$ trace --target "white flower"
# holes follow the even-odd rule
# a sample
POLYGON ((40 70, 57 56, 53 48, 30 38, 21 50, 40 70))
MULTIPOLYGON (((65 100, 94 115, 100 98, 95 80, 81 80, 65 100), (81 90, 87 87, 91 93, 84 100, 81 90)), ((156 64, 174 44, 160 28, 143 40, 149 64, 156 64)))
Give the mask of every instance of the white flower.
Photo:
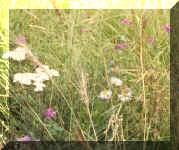
POLYGON ((28 85, 32 84, 32 81, 36 82, 35 83, 39 82, 37 83, 42 83, 44 81, 49 80, 49 76, 47 74, 43 73, 18 73, 14 75, 14 79, 13 82, 18 82, 22 84, 28 85))
POLYGON ((111 84, 114 84, 116 86, 121 86, 123 82, 122 83, 122 79, 121 81, 120 79, 115 77, 111 77, 111 84))
MULTIPOLYGON (((56 70, 52 69, 49 69, 49 67, 45 65, 41 66, 43 67, 39 67, 36 69, 36 73, 18 73, 14 75, 14 79, 13 82, 19 82, 21 84, 27 85, 31 85, 31 84, 35 85, 34 91, 43 91, 43 89, 45 86, 45 84, 43 82, 50 79, 53 76, 59 76, 59 74, 56 70)), ((16 50, 19 51, 21 50, 16 50)))
POLYGON ((126 96, 121 95, 123 94, 118 94, 118 98, 123 102, 126 102, 130 100, 130 97, 126 96))
POLYGON ((9 90, 9 86, 7 85, 6 84, 5 90, 9 90))
POLYGON ((13 82, 18 82, 25 85, 31 85, 33 81, 33 85, 35 85, 35 87, 34 91, 43 91, 43 87, 45 87, 45 83, 44 85, 43 81, 48 80, 49 80, 49 78, 47 74, 43 73, 18 73, 14 75, 14 79, 13 82))
POLYGON ((126 95, 122 94, 118 94, 118 98, 123 102, 127 102, 131 100, 132 96, 132 92, 130 88, 127 88, 127 93, 124 94, 126 95))
POLYGON ((41 66, 44 68, 38 67, 36 70, 36 72, 39 73, 45 73, 51 77, 54 76, 59 76, 59 74, 56 70, 52 69, 49 69, 49 67, 45 65, 41 66))
POLYGON ((2 58, 5 59, 9 58, 10 54, 8 51, 7 53, 3 54, 2 58))
POLYGON ((45 70, 49 70, 49 67, 46 65, 42 65, 43 68, 39 67, 35 69, 37 70, 34 70, 38 73, 44 72, 45 70))
POLYGON ((114 67, 110 68, 111 73, 112 72, 119 73, 121 72, 121 70, 117 65, 116 67, 112 68, 114 67))
POLYGON ((45 73, 41 72, 42 73, 36 73, 36 79, 33 80, 37 81, 41 81, 42 82, 46 80, 49 80, 49 76, 45 73))
POLYGON ((127 92, 127 96, 131 97, 132 95, 132 90, 129 88, 127 88, 128 94, 127 92))
POLYGON ((23 47, 18 47, 13 51, 10 52, 24 53, 25 54, 27 50, 23 47))
POLYGON ((8 57, 13 59, 19 61, 25 60, 26 56, 26 49, 21 47, 17 47, 14 51, 10 51, 8 55, 7 53, 4 57, 8 57))
POLYGON ((28 85, 32 84, 32 79, 33 81, 36 77, 35 78, 35 74, 31 73, 18 73, 14 75, 14 78, 13 82, 18 82, 22 84, 28 85))
POLYGON ((110 90, 105 90, 101 92, 100 93, 99 98, 104 99, 110 99, 112 95, 112 91, 110 90))
POLYGON ((13 82, 19 82, 21 78, 21 73, 18 73, 14 75, 14 79, 13 82))
POLYGON ((36 92, 41 91, 43 91, 43 87, 39 87, 41 86, 34 88, 35 93, 36 92))
POLYGON ((21 79, 20 83, 26 85, 31 85, 32 84, 31 80, 25 79, 26 78, 22 79, 21 79))
POLYGON ((50 69, 50 72, 51 76, 59 76, 59 74, 56 70, 52 69, 50 69))
POLYGON ((33 84, 37 87, 33 90, 37 92, 39 91, 43 91, 43 87, 45 87, 45 84, 41 82, 37 81, 33 83, 33 84))

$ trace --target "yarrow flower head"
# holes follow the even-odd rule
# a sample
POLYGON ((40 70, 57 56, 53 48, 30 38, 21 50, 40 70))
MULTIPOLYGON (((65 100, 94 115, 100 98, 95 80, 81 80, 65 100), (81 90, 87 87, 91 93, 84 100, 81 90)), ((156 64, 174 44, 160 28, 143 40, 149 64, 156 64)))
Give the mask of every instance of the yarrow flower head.
POLYGON ((52 118, 56 119, 56 113, 52 108, 48 108, 45 112, 45 114, 48 120, 50 120, 52 118))
POLYGON ((99 97, 99 98, 104 99, 110 99, 112 95, 112 91, 110 90, 103 90, 105 91, 101 91, 99 97))
POLYGON ((115 77, 111 77, 111 84, 117 86, 121 86, 123 82, 122 83, 122 79, 121 81, 120 79, 115 77))
POLYGON ((127 102, 131 100, 132 96, 132 90, 129 88, 127 88, 125 92, 126 93, 118 94, 118 99, 120 99, 120 101, 125 102, 127 102))
POLYGON ((31 73, 18 73, 14 75, 14 79, 13 82, 18 82, 22 84, 29 85, 30 85, 32 84, 32 80, 35 80, 36 77, 35 74, 31 73))
POLYGON ((26 59, 26 49, 22 47, 17 47, 14 51, 10 51, 6 53, 2 56, 2 58, 7 59, 8 58, 12 58, 12 59, 17 61, 21 61, 26 59))
POLYGON ((123 19, 122 22, 123 24, 127 24, 132 26, 134 24, 132 22, 126 19, 123 19))
POLYGON ((165 26, 162 28, 170 33, 171 32, 171 28, 169 26, 165 26))
POLYGON ((14 79, 13 82, 19 82, 21 84, 27 85, 31 85, 31 84, 35 85, 35 89, 34 90, 35 92, 42 91, 45 86, 45 84, 43 82, 50 79, 50 77, 55 76, 59 76, 59 74, 56 70, 52 69, 49 69, 48 66, 43 65, 43 68, 40 68, 40 67, 36 69, 36 73, 18 73, 14 75, 14 79))
POLYGON ((27 141, 41 141, 39 139, 35 140, 34 140, 30 137, 28 136, 24 136, 26 137, 16 138, 16 141, 24 142, 27 141))
POLYGON ((59 76, 59 74, 56 70, 52 69, 48 69, 50 68, 46 65, 42 65, 43 68, 39 67, 36 69, 36 72, 39 73, 45 73, 51 77, 54 76, 59 76))
MULTIPOLYGON (((26 59, 26 55, 28 57, 32 57, 34 63, 40 66, 36 69, 36 73, 18 73, 14 75, 14 79, 13 82, 18 82, 21 84, 27 85, 31 85, 32 84, 36 86, 37 87, 33 90, 36 92, 41 91, 43 91, 43 87, 45 87, 44 81, 51 79, 52 76, 59 76, 59 74, 56 70, 52 69, 49 69, 49 67, 45 65, 42 65, 38 60, 26 46, 25 45, 21 47, 17 47, 14 51, 11 51, 3 55, 3 58, 11 58, 15 60, 20 61, 26 59)), ((17 43, 24 44, 26 44, 26 40, 25 37, 21 37, 17 39, 17 43)))
POLYGON ((35 87, 36 86, 34 90, 35 92, 42 91, 43 91, 43 89, 45 86, 46 85, 42 82, 37 82, 39 81, 35 82, 34 83, 35 87))

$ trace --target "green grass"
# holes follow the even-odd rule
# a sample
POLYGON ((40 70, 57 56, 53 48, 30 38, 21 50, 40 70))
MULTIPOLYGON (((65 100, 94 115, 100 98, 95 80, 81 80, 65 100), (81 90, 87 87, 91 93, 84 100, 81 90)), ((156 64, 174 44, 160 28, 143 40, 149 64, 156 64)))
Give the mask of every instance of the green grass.
POLYGON ((1 18, 0 23, 0 148, 1 148, 3 143, 4 145, 8 139, 7 139, 6 135, 8 134, 9 130, 9 125, 8 121, 9 117, 9 112, 8 97, 8 88, 7 88, 9 84, 8 81, 8 75, 9 69, 8 62, 7 60, 3 60, 1 57, 3 54, 3 53, 8 51, 8 23, 7 25, 8 20, 5 18, 7 18, 8 10, 6 10, 7 6, 8 6, 8 2, 4 3, 0 0, 0 5, 1 3, 0 10, 0 18, 1 18))
POLYGON ((24 86, 12 82, 14 74, 20 72, 33 72, 35 65, 28 60, 21 62, 10 61, 10 106, 11 118, 9 140, 15 140, 15 138, 27 135, 39 140, 57 140, 74 141, 82 139, 87 140, 152 140, 170 140, 170 122, 169 79, 169 33, 162 28, 169 23, 169 11, 165 10, 142 11, 136 10, 134 14, 128 10, 60 10, 60 16, 57 15, 55 10, 10 10, 10 50, 14 49, 15 45, 15 39, 20 36, 26 36, 28 45, 34 54, 38 57, 41 62, 58 71, 61 75, 46 83, 46 87, 43 92, 35 93, 32 86, 24 86), (110 85, 110 76, 116 76, 123 80, 125 86, 131 88, 134 96, 131 102, 123 103, 117 99, 117 95, 124 87, 119 88, 110 85), (51 106, 57 113, 57 119, 49 121, 45 120, 44 111, 51 106), (111 100, 102 100, 98 98, 99 93, 106 88, 112 90, 113 95, 111 100), (120 53, 114 50, 116 43, 123 40, 123 42, 130 41, 131 45, 120 53), (109 72, 110 67, 109 63, 112 59, 123 71, 120 75, 109 72), (112 115, 116 115, 115 122, 106 135, 104 133, 112 115), (145 17, 146 23, 144 30, 145 34, 140 34, 142 30, 140 24, 141 16, 145 17), (128 19, 134 22, 133 27, 121 23, 121 19, 128 19), (82 96, 81 91, 86 94, 89 101, 90 114, 85 104, 85 97, 82 96), (156 40, 156 47, 146 41, 147 36, 156 40), (84 80, 86 83, 86 91, 82 85, 82 71, 84 74, 84 80), (123 116, 123 121, 118 124, 120 116, 123 116), (81 29, 87 29, 88 32, 80 32, 81 29), (156 128, 158 133, 154 134, 156 128), (42 127, 46 128, 45 132, 42 127))

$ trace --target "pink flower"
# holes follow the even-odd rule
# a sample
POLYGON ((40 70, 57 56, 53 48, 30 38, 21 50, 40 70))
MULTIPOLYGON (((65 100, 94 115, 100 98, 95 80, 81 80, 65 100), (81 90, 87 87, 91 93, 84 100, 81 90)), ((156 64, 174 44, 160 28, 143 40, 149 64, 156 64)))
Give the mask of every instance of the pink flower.
POLYGON ((121 43, 119 43, 117 47, 119 49, 123 48, 123 44, 121 43))
POLYGON ((162 28, 170 33, 171 32, 171 28, 169 26, 165 26, 162 28))
POLYGON ((16 141, 22 141, 20 142, 27 141, 32 141, 32 138, 28 136, 27 136, 20 138, 16 138, 16 141))
POLYGON ((16 138, 16 141, 24 142, 25 141, 41 141, 38 139, 39 140, 34 140, 30 137, 28 136, 27 136, 20 138, 16 138))
POLYGON ((132 25, 134 24, 130 21, 126 19, 123 19, 122 22, 124 24, 132 25))
POLYGON ((157 42, 151 38, 147 38, 147 41, 150 43, 155 44, 157 42))
POLYGON ((45 114, 48 120, 50 120, 52 118, 56 119, 56 113, 52 108, 48 108, 45 112, 45 114))
POLYGON ((120 50, 122 48, 128 48, 129 47, 129 43, 125 42, 127 43, 120 43, 115 47, 120 50))
POLYGON ((19 45, 20 44, 26 44, 26 38, 23 36, 19 37, 16 39, 16 41, 19 45))
POLYGON ((128 48, 129 47, 129 43, 127 42, 125 43, 123 43, 123 47, 128 48))
POLYGON ((88 32, 87 28, 85 31, 85 29, 81 29, 80 31, 81 33, 84 32, 88 32))

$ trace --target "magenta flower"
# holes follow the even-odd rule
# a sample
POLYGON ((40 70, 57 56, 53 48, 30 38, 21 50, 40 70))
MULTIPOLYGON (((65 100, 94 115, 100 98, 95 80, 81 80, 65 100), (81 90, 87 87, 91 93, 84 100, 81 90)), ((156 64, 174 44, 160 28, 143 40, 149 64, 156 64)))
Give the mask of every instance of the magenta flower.
POLYGON ((118 49, 120 49, 124 47, 122 43, 119 43, 117 46, 118 49))
POLYGON ((151 38, 147 38, 147 41, 150 43, 155 44, 157 42, 151 38))
POLYGON ((52 118, 56 119, 56 113, 52 108, 48 108, 45 112, 45 114, 48 120, 50 120, 52 118))
POLYGON ((88 32, 88 30, 86 29, 82 29, 80 30, 81 34, 83 32, 88 32))
POLYGON ((20 142, 27 141, 33 141, 31 137, 27 136, 20 138, 16 138, 16 141, 22 141, 20 142))
POLYGON ((16 141, 22 142, 29 141, 40 141, 40 139, 34 140, 30 137, 28 136, 27 136, 20 138, 16 138, 16 141))
POLYGON ((24 36, 20 36, 22 37, 18 37, 16 40, 16 43, 21 44, 26 44, 26 38, 24 36))
POLYGON ((125 42, 127 43, 120 43, 115 47, 120 50, 122 48, 128 48, 129 47, 129 43, 125 42))
POLYGON ((169 26, 165 26, 162 28, 170 33, 171 32, 171 28, 169 26))
POLYGON ((123 19, 122 22, 124 24, 132 25, 134 24, 130 21, 126 19, 123 19))
POLYGON ((128 48, 129 47, 129 43, 127 42, 125 43, 123 43, 123 47, 128 48))

